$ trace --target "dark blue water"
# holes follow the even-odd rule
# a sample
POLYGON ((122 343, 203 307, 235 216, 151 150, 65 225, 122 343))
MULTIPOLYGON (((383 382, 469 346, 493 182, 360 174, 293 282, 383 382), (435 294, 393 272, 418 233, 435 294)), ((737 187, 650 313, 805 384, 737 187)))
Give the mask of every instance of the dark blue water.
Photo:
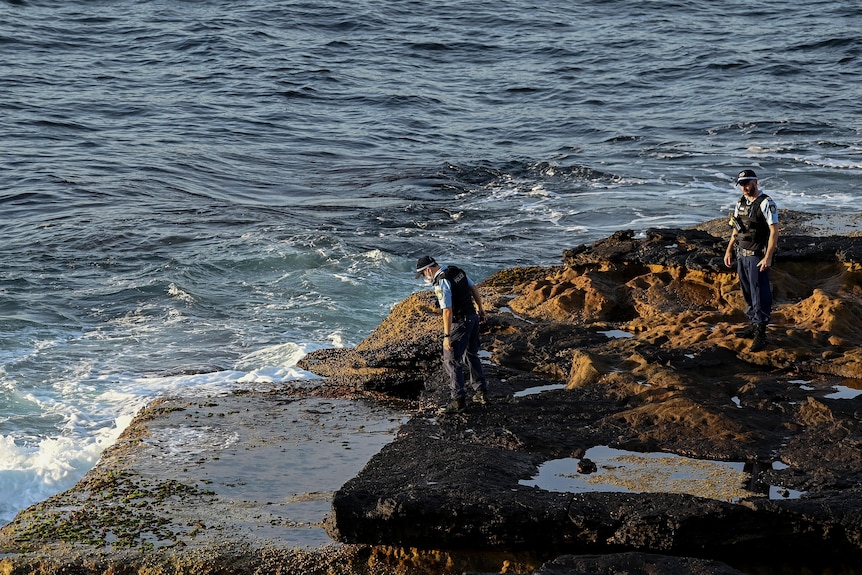
POLYGON ((727 214, 737 195, 731 179, 739 169, 753 167, 780 207, 826 213, 858 212, 862 206, 862 36, 862 8, 846 2, 588 0, 576 3, 508 1, 300 2, 148 1, 0 2, 0 262, 0 523, 11 520, 17 510, 75 483, 141 406, 160 393, 208 393, 310 378, 293 365, 309 348, 357 344, 385 317, 391 305, 421 287, 409 271, 424 252, 466 267, 477 280, 505 266, 559 263, 561 250, 626 229, 688 225, 727 214))

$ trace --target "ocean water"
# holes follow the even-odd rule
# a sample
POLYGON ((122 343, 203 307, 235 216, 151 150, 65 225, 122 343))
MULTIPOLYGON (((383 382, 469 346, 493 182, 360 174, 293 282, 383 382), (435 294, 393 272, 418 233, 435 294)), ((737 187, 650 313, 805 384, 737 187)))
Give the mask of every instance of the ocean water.
POLYGON ((862 7, 846 1, 585 0, 571 3, 520 0, 290 1, 159 0, 7 0, 0 2, 0 438, 0 526, 21 509, 74 485, 143 405, 161 394, 212 394, 289 382, 317 385, 295 362, 311 348, 357 345, 385 317, 392 305, 423 286, 410 273, 417 257, 425 253, 464 266, 477 281, 507 266, 559 263, 562 250, 626 229, 686 226, 727 214, 738 194, 731 181, 738 169, 753 167, 780 208, 831 214, 862 210, 862 7))

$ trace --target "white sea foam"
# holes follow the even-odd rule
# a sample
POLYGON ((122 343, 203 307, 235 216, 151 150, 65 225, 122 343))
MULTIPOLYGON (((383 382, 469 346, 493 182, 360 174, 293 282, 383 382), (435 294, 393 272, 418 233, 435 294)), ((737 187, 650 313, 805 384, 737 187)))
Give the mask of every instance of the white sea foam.
MULTIPOLYGON (((43 418, 57 419, 60 432, 55 436, 34 436, 21 429, 0 435, 0 525, 10 522, 18 511, 71 487, 97 462, 102 451, 113 443, 139 410, 154 398, 162 395, 201 396, 220 395, 241 387, 245 389, 266 389, 287 381, 313 383, 318 377, 295 367, 296 362, 308 351, 308 347, 288 343, 273 346, 250 353, 237 362, 238 369, 186 375, 143 377, 107 375, 94 377, 90 369, 82 366, 75 373, 80 379, 63 382, 57 386, 58 393, 16 394, 17 401, 33 405, 43 418)), ((193 439, 199 443, 228 440, 224 438, 206 438, 205 430, 198 430, 201 436, 193 439)))
MULTIPOLYGON (((11 521, 17 512, 30 505, 71 487, 95 464, 103 450, 116 440, 123 428, 127 425, 130 417, 119 417, 116 424, 82 436, 73 432, 55 437, 45 437, 34 443, 19 444, 14 437, 0 434, 0 503, 0 525, 11 521)), ((70 423, 74 423, 74 418, 70 418, 70 423)))

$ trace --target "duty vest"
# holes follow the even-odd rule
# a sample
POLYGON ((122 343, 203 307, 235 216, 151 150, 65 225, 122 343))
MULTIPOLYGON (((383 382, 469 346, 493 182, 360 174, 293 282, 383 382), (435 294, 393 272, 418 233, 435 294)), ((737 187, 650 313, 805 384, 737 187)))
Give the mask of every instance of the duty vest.
POLYGON ((472 293, 468 282, 466 272, 457 267, 449 265, 436 279, 435 286, 444 278, 449 281, 451 287, 453 315, 457 317, 466 316, 475 313, 472 297, 472 293))
POLYGON ((749 250, 764 250, 767 246, 769 235, 769 224, 766 219, 761 208, 763 202, 770 198, 762 193, 748 206, 745 196, 740 197, 737 206, 737 215, 736 219, 741 228, 737 235, 737 239, 741 248, 749 250))

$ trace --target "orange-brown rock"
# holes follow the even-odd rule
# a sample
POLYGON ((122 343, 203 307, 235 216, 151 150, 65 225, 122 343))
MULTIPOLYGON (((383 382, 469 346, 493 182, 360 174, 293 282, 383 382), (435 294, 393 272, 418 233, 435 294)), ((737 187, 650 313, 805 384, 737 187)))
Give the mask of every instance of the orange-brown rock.
POLYGON ((648 230, 643 238, 625 230, 601 241, 564 251, 563 265, 503 270, 481 283, 489 314, 482 345, 490 354, 490 406, 472 406, 463 416, 429 416, 446 398, 436 333, 440 321, 429 292, 415 294, 400 304, 375 333, 355 349, 310 354, 303 366, 355 387, 420 395, 424 408, 385 449, 335 495, 330 532, 347 542, 445 548, 528 549, 549 552, 610 554, 631 550, 720 559, 741 565, 792 564, 801 569, 833 561, 862 565, 862 417, 859 400, 832 398, 835 387, 862 388, 862 236, 805 236, 807 215, 788 213, 772 273, 775 307, 766 349, 752 354, 749 341, 735 334, 746 322, 735 272, 722 264, 727 232, 723 218, 691 230, 648 230), (745 462, 752 470, 752 496, 733 502, 669 493, 554 493, 522 485, 544 460, 581 454, 598 444, 644 452, 661 451, 708 459, 745 462), (770 485, 805 493, 801 498, 775 499, 764 495, 770 485), (556 384, 557 389, 527 396, 517 392, 556 384))

